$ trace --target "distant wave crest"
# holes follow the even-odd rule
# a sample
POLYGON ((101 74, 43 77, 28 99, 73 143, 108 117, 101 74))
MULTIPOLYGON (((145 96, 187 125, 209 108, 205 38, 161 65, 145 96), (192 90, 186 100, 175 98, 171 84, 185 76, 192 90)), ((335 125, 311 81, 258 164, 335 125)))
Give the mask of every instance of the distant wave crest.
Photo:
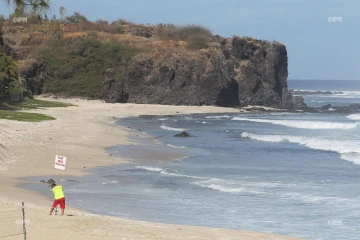
POLYGON ((312 149, 335 152, 339 153, 342 159, 353 162, 360 165, 360 142, 355 140, 338 140, 315 138, 311 138, 298 136, 280 135, 263 135, 244 132, 240 136, 244 138, 248 138, 260 141, 271 142, 281 142, 285 141, 302 145, 312 149))
POLYGON ((224 115, 220 116, 207 116, 206 119, 219 119, 226 118, 230 118, 230 116, 228 115, 224 115))
POLYGON ((278 120, 260 119, 244 118, 240 117, 236 117, 231 120, 243 121, 247 121, 263 123, 268 123, 277 125, 281 125, 294 128, 309 129, 336 129, 345 130, 357 128, 360 124, 359 122, 353 123, 343 123, 331 122, 309 121, 287 120, 278 120))
POLYGON ((187 147, 185 146, 180 146, 169 144, 166 145, 169 147, 179 149, 183 149, 187 147))
POLYGON ((160 127, 165 130, 172 131, 179 131, 177 132, 181 131, 179 132, 184 131, 188 130, 187 129, 181 128, 173 128, 165 125, 161 125, 160 127))
POLYGON ((360 120, 360 114, 352 114, 346 117, 349 119, 354 120, 360 120))
POLYGON ((300 90, 294 89, 296 90, 291 90, 292 94, 295 95, 314 95, 332 97, 351 98, 360 98, 360 91, 324 91, 304 90, 300 90))
POLYGON ((136 168, 146 170, 146 171, 157 172, 163 175, 165 175, 175 177, 180 177, 196 179, 204 179, 204 177, 200 177, 196 176, 187 175, 179 173, 170 172, 165 170, 161 168, 156 167, 140 166, 136 166, 136 168))

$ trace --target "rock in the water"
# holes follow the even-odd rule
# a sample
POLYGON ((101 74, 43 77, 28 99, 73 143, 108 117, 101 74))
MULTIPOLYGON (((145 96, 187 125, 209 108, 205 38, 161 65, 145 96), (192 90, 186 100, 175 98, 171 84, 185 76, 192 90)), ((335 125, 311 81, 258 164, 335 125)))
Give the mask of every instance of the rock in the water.
POLYGON ((44 180, 39 181, 42 183, 46 183, 46 181, 44 180))
POLYGON ((352 110, 360 110, 360 104, 349 104, 349 107, 348 108, 352 110))
POLYGON ((174 137, 194 137, 188 133, 184 131, 185 132, 178 133, 180 134, 175 134, 174 137))
POLYGON ((304 98, 301 96, 295 96, 294 99, 294 109, 297 109, 302 110, 307 108, 307 106, 304 102, 304 98))
POLYGON ((319 108, 322 110, 329 110, 327 109, 332 108, 332 105, 330 104, 326 104, 328 105, 324 105, 319 108))

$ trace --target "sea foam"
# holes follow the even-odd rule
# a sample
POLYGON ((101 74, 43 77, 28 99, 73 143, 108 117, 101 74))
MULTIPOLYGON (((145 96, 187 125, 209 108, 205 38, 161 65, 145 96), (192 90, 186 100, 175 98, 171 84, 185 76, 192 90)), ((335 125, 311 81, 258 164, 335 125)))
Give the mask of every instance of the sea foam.
POLYGON ((203 177, 187 175, 179 173, 170 172, 161 168, 156 167, 140 166, 136 166, 136 168, 146 170, 146 171, 157 172, 163 175, 165 175, 175 177, 180 177, 196 179, 203 179, 206 177, 203 177))
POLYGON ((348 115, 347 118, 353 120, 360 120, 360 114, 350 114, 352 115, 348 115))
POLYGON ((220 116, 207 116, 206 119, 219 119, 226 118, 230 118, 230 116, 228 115, 224 115, 220 116))
POLYGON ((312 138, 299 136, 279 135, 265 135, 255 134, 244 132, 240 135, 244 138, 248 138, 260 141, 271 142, 281 142, 285 141, 302 145, 312 149, 336 152, 340 154, 342 159, 353 162, 356 164, 360 164, 360 142, 355 140, 337 140, 321 138, 312 138))
POLYGON ((265 193, 261 191, 258 191, 262 189, 259 189, 252 187, 247 186, 238 181, 222 179, 218 178, 212 178, 205 180, 192 182, 191 184, 199 186, 203 188, 206 188, 226 193, 237 194, 254 194, 252 195, 261 194, 265 193))
POLYGON ((161 125, 160 127, 165 130, 172 131, 179 131, 177 132, 181 131, 179 132, 184 131, 188 130, 187 129, 181 128, 173 128, 165 125, 161 125))
POLYGON ((287 120, 279 120, 261 119, 257 119, 238 117, 236 117, 231 120, 244 121, 246 121, 264 123, 268 123, 277 125, 281 125, 294 128, 307 129, 334 129, 347 130, 357 128, 360 124, 359 122, 351 123, 326 122, 316 121, 309 121, 287 120))

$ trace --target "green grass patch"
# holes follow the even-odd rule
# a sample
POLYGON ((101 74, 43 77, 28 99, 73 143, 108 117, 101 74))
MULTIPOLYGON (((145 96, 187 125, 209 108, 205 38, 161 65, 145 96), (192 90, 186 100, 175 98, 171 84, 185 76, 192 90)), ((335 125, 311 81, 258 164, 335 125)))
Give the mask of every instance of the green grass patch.
POLYGON ((43 108, 60 107, 64 107, 75 106, 75 105, 67 103, 52 101, 47 101, 35 99, 25 99, 24 101, 17 103, 0 103, 0 119, 5 119, 18 121, 33 122, 38 122, 50 120, 55 120, 55 118, 44 114, 34 113, 22 112, 18 110, 40 109, 43 108))
POLYGON ((55 118, 44 114, 34 113, 30 113, 17 111, 11 110, 0 110, 0 119, 5 119, 18 121, 33 122, 38 122, 50 120, 55 120, 55 118))
POLYGON ((54 101, 47 101, 35 99, 26 99, 23 101, 18 103, 14 103, 9 105, 18 109, 34 109, 45 108, 62 107, 66 107, 75 106, 75 105, 67 103, 60 102, 54 101))

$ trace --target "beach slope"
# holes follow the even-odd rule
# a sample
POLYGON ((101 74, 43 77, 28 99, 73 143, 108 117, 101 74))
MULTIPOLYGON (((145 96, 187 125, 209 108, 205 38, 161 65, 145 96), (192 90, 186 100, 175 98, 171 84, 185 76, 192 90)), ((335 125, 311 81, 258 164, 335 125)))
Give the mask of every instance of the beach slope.
MULTIPOLYGON (((25 202, 26 212, 28 239, 47 240, 63 238, 64 239, 186 239, 228 239, 265 240, 288 240, 296 238, 260 233, 222 229, 174 225, 135 221, 87 213, 78 209, 67 208, 66 212, 72 216, 49 216, 48 212, 51 201, 41 194, 17 187, 24 182, 19 179, 31 176, 52 176, 56 177, 58 172, 53 168, 55 155, 66 155, 69 161, 66 175, 81 176, 85 174, 84 170, 99 166, 105 166, 125 162, 108 154, 105 148, 118 144, 128 144, 129 131, 113 124, 118 118, 143 115, 170 115, 175 114, 240 112, 239 109, 212 107, 208 106, 204 107, 151 105, 119 104, 107 104, 97 100, 91 101, 76 99, 59 99, 65 102, 75 104, 75 107, 42 109, 33 111, 53 116, 57 120, 37 123, 28 123, 5 120, 0 119, 0 221, 4 221, 4 212, 15 207, 20 207, 20 202, 25 202)), ((5 239, 20 239, 21 235, 5 239)), ((43 100, 52 100, 47 98, 39 98, 43 100)))

